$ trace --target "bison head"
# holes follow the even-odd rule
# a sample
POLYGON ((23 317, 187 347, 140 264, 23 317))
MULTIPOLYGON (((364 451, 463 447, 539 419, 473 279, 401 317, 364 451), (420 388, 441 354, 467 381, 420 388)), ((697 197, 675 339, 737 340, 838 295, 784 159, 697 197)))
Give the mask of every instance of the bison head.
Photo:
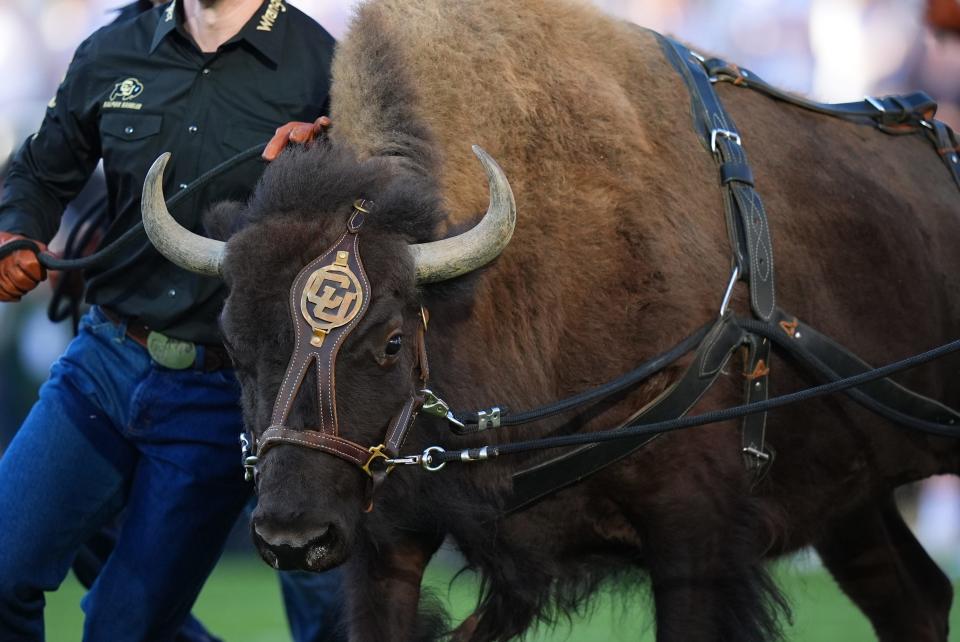
MULTIPOLYGON (((321 571, 345 561, 356 539, 369 498, 372 476, 339 450, 361 453, 384 442, 388 427, 421 386, 418 342, 423 322, 417 285, 462 276, 495 258, 509 242, 515 221, 515 206, 509 185, 497 164, 480 148, 474 148, 487 173, 491 199, 487 213, 476 226, 452 238, 428 241, 441 216, 439 192, 431 179, 381 157, 360 161, 343 149, 327 145, 286 153, 268 168, 247 204, 221 204, 208 215, 208 229, 220 228, 221 241, 196 235, 177 224, 166 209, 161 180, 168 154, 157 160, 146 178, 142 204, 145 229, 157 249, 182 268, 225 279, 229 291, 221 317, 222 333, 241 384, 244 422, 262 451, 257 466, 258 505, 253 516, 253 536, 263 558, 277 568, 321 571), (354 271, 363 277, 363 309, 346 327, 335 349, 301 367, 289 367, 303 350, 299 297, 308 271, 325 259, 347 234, 348 223, 356 217, 358 198, 374 202, 356 236, 354 271), (275 447, 264 448, 264 431, 280 423, 285 436, 275 447), (325 400, 332 401, 336 429, 318 426, 325 400), (317 450, 298 446, 323 433, 334 446, 317 450)), ((334 332, 319 337, 319 345, 333 340, 334 332)))

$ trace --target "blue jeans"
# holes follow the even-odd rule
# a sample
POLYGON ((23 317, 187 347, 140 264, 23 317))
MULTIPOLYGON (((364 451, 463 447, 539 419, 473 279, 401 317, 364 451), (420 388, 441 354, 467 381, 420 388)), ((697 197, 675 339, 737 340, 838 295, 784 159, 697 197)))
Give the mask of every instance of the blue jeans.
POLYGON ((0 641, 43 639, 43 592, 55 590, 62 581, 79 546, 123 509, 125 513, 115 548, 81 605, 85 613, 84 639, 98 641, 171 640, 187 616, 202 585, 220 555, 225 538, 251 492, 240 467, 237 437, 241 419, 238 405, 239 387, 231 371, 168 370, 153 363, 146 351, 95 308, 82 320, 79 335, 55 364, 31 412, 0 461, 0 641))
POLYGON ((346 642, 346 628, 342 622, 344 596, 342 588, 342 570, 338 568, 318 574, 304 571, 280 571, 279 575, 282 594, 291 635, 295 642, 346 642))

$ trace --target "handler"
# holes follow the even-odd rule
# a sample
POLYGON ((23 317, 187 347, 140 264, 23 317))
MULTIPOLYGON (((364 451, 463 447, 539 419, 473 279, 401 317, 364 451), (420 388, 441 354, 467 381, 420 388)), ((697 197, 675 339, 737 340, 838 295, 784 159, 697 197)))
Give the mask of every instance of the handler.
MULTIPOLYGON (((219 339, 216 320, 224 295, 220 282, 179 271, 144 242, 133 247, 118 263, 88 271, 88 301, 94 305, 81 323, 80 333, 53 367, 31 411, 0 463, 0 640, 42 640, 44 592, 59 587, 78 548, 107 521, 125 511, 116 547, 83 603, 86 640, 165 640, 174 637, 222 550, 224 539, 251 492, 238 465, 239 388, 219 339)), ((325 111, 333 40, 318 24, 281 0, 179 0, 101 29, 80 46, 38 132, 23 145, 11 165, 0 206, 0 244, 23 237, 46 243, 56 232, 63 207, 80 190, 102 157, 112 223, 103 243, 108 244, 140 220, 140 189, 149 164, 163 151, 175 152, 167 189, 183 189, 204 171, 274 133, 283 122, 314 119, 325 111)), ((185 225, 200 230, 202 209, 217 200, 247 197, 263 166, 252 162, 207 185, 176 210, 185 225)), ((18 251, 0 260, 0 300, 16 301, 46 276, 31 251, 18 251)), ((305 140, 319 127, 287 126, 278 131, 272 154, 290 138, 305 140)))

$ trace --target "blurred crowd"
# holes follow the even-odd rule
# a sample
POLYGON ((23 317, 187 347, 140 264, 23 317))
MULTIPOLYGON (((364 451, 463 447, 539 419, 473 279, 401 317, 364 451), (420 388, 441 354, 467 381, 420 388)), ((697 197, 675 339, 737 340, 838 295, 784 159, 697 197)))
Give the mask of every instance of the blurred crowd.
MULTIPOLYGON (((774 84, 825 101, 859 100, 867 95, 923 90, 940 102, 939 118, 960 129, 960 36, 933 32, 924 22, 925 0, 594 0, 603 9, 647 27, 679 37, 698 48, 747 67, 774 84)), ((113 20, 115 9, 125 0, 0 0, 0 165, 38 125, 78 43, 97 28, 113 20)), ((0 305, 0 451, 22 421, 49 366, 69 340, 72 330, 69 323, 53 324, 46 320, 47 289, 42 287, 18 305, 0 305)), ((920 506, 919 524, 937 531, 934 537, 947 538, 954 551, 960 529, 960 506, 955 478, 931 486, 936 505, 920 506), (953 536, 942 535, 944 519, 952 524, 953 536)), ((345 34, 353 0, 291 0, 294 4, 315 18, 337 38, 345 34)))

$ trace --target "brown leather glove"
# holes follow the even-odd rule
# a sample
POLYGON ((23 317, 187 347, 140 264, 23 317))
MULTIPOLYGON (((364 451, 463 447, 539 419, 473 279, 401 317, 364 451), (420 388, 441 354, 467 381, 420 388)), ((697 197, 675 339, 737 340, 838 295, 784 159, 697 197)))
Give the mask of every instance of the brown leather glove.
POLYGON ((321 116, 314 123, 296 122, 290 122, 278 128, 272 138, 266 146, 262 154, 262 158, 268 161, 272 161, 279 155, 289 142, 304 144, 312 141, 330 126, 332 121, 326 116, 321 116))
MULTIPOLYGON (((0 258, 0 301, 10 302, 19 301, 22 296, 34 288, 38 283, 46 278, 46 270, 39 262, 35 253, 30 250, 22 249, 0 258)), ((27 238, 21 235, 0 231, 0 248, 7 243, 14 240, 27 238)), ((42 252, 46 250, 46 245, 35 241, 42 252)))

